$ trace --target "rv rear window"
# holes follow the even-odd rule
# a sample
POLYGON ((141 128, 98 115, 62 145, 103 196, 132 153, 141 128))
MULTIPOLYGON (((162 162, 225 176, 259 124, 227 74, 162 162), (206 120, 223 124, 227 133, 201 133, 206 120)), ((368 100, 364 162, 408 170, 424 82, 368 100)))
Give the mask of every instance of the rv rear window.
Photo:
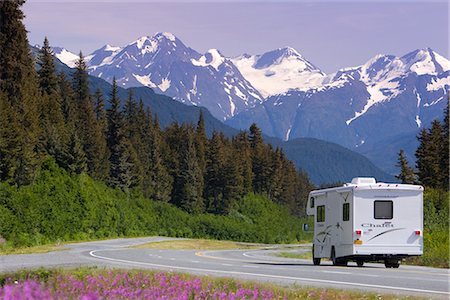
POLYGON ((315 204, 314 203, 314 197, 311 197, 310 200, 310 208, 313 208, 315 204))
POLYGON ((343 221, 349 221, 350 217, 350 204, 348 203, 344 203, 343 206, 343 221))
POLYGON ((317 215, 316 213, 317 222, 324 222, 325 220, 325 206, 323 205, 319 206, 317 206, 317 215))
POLYGON ((389 200, 378 200, 374 201, 374 218, 377 219, 392 219, 393 217, 393 201, 389 200))

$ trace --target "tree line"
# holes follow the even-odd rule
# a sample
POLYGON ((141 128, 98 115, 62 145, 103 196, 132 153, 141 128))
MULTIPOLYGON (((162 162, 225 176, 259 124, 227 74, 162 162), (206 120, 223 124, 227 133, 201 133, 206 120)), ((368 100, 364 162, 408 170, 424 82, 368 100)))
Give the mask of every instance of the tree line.
POLYGON ((449 108, 450 94, 449 94, 446 107, 444 111, 444 115, 443 122, 437 119, 433 121, 430 128, 422 128, 418 136, 419 145, 415 153, 416 158, 415 165, 415 170, 410 166, 403 149, 399 150, 397 167, 399 167, 400 172, 396 177, 403 183, 418 183, 428 187, 445 190, 449 190, 449 108))
POLYGON ((286 205, 294 214, 303 214, 304 202, 312 186, 306 174, 297 171, 293 163, 287 159, 281 149, 274 149, 263 141, 261 130, 253 123, 248 132, 242 131, 231 139, 216 131, 210 138, 206 135, 203 115, 200 114, 197 126, 175 123, 164 129, 160 129, 158 120, 149 109, 144 107, 142 99, 135 99, 131 90, 124 103, 119 99, 115 79, 109 95, 103 95, 98 89, 93 96, 89 91, 89 79, 86 62, 81 52, 72 76, 67 76, 56 71, 51 47, 46 37, 39 53, 36 66, 29 49, 25 28, 22 22, 23 14, 20 7, 25 1, 0 1, 0 180, 19 186, 30 184, 34 181, 43 162, 51 157, 61 167, 75 174, 86 173, 114 188, 118 188, 129 194, 136 190, 152 200, 171 203, 191 213, 202 213, 227 214, 236 202, 248 193, 266 194, 275 203, 286 205))

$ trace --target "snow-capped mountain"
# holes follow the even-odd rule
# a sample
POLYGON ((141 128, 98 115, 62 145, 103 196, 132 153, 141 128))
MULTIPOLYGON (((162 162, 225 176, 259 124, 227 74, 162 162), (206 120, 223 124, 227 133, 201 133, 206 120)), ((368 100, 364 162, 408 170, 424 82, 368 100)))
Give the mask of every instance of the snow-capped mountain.
POLYGON ((238 128, 247 128, 253 122, 258 123, 266 134, 282 138, 286 140, 301 137, 312 137, 337 143, 364 154, 381 166, 393 172, 397 153, 400 148, 404 148, 412 161, 414 157, 414 151, 417 144, 415 137, 422 126, 428 126, 435 118, 442 118, 445 105, 447 104, 447 93, 450 87, 450 61, 430 49, 423 49, 411 52, 401 57, 389 55, 378 55, 361 66, 343 69, 324 78, 321 86, 308 89, 292 89, 285 93, 269 97, 264 103, 227 121, 228 124, 238 128))
POLYGON ((326 75, 306 59, 294 49, 290 47, 281 48, 259 55, 250 55, 246 54, 232 59, 233 62, 248 81, 265 97, 274 95, 284 93, 292 89, 305 90, 321 86, 326 75))
MULTIPOLYGON (((244 78, 232 62, 215 49, 208 50, 205 54, 201 54, 194 50, 184 45, 182 41, 170 33, 158 33, 153 36, 144 36, 123 47, 115 47, 107 45, 95 51, 86 57, 90 75, 97 76, 111 83, 115 76, 119 86, 126 88, 140 86, 147 86, 160 93, 170 96, 179 101, 187 104, 206 107, 216 118, 223 120, 231 117, 262 102, 263 98, 259 92, 244 78)), ((71 57, 62 52, 57 57, 71 66, 71 57)))
POLYGON ((75 62, 79 59, 79 55, 73 53, 64 48, 60 47, 53 47, 52 49, 54 56, 55 56, 62 62, 68 66, 72 68, 75 67, 75 62))

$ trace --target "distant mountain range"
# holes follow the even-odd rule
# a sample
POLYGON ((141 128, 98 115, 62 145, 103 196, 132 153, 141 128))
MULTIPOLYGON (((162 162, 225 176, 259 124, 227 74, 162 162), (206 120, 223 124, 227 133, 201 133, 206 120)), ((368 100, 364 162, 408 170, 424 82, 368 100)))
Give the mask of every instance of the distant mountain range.
MULTIPOLYGON (((346 182, 357 176, 373 176, 382 181, 391 181, 396 180, 378 168, 365 157, 336 144, 313 139, 302 138, 289 141, 282 141, 281 139, 265 136, 264 139, 275 147, 283 148, 288 158, 294 161, 295 165, 308 173, 311 180, 316 184, 339 182, 346 182)), ((142 98, 145 106, 150 108, 153 113, 158 116, 158 120, 163 128, 174 122, 196 124, 201 110, 204 115, 207 134, 211 136, 213 131, 219 131, 230 137, 236 135, 239 131, 217 120, 207 109, 199 107, 186 105, 174 100, 168 96, 157 94, 151 89, 146 87, 134 87, 132 92, 136 98, 142 98)), ((111 84, 100 78, 93 76, 89 76, 91 93, 93 93, 99 88, 107 99, 111 89, 111 84)), ((58 69, 69 75, 74 71, 55 57, 55 63, 58 69)), ((118 87, 118 94, 121 99, 127 99, 128 89, 118 87)), ((33 53, 36 57, 38 51, 37 47, 31 47, 33 53)))
POLYGON ((365 155, 385 170, 395 174, 395 163, 399 149, 403 148, 411 161, 414 161, 414 152, 417 146, 416 136, 423 126, 429 126, 434 119, 441 118, 447 103, 447 95, 450 84, 450 62, 430 49, 414 51, 402 57, 387 55, 378 55, 361 66, 345 69, 321 78, 316 69, 308 70, 312 79, 305 84, 305 88, 296 88, 283 93, 269 96, 263 103, 226 121, 226 123, 236 128, 244 128, 254 122, 260 125, 264 133, 287 140, 303 137, 311 137, 337 143, 365 155))
MULTIPOLYGON (((125 88, 143 86, 152 88, 155 92, 165 94, 179 101, 190 105, 206 107, 217 119, 224 120, 261 102, 263 98, 259 92, 244 78, 234 64, 215 49, 208 50, 205 54, 201 54, 194 50, 185 46, 180 40, 170 33, 158 33, 152 37, 145 36, 123 47, 104 46, 86 57, 90 75, 102 78, 109 82, 115 77, 119 86, 125 88)), ((55 56, 72 68, 74 65, 74 54, 62 48, 54 48, 55 56)))
MULTIPOLYGON (((110 82, 114 76, 123 88, 145 86, 183 103, 207 108, 216 118, 237 129, 246 129, 255 121, 267 136, 290 140, 302 137, 319 139, 336 143, 365 155, 391 174, 396 173, 395 163, 399 149, 404 148, 410 161, 414 161, 414 152, 417 145, 416 136, 420 129, 430 124, 432 120, 442 117, 450 84, 450 61, 430 49, 417 50, 400 57, 389 55, 377 55, 361 66, 343 69, 327 75, 293 48, 284 47, 259 55, 244 54, 234 58, 226 58, 216 48, 201 54, 185 45, 171 33, 158 33, 153 36, 142 37, 123 47, 105 46, 86 56, 90 74, 110 82)), ((62 48, 54 48, 56 56, 69 66, 73 66, 75 55, 62 48)))

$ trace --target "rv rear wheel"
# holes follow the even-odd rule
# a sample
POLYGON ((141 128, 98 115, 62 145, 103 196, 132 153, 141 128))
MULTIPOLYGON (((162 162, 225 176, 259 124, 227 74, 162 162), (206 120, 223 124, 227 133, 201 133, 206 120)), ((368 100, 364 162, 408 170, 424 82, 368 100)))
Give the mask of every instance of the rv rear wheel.
POLYGON ((359 260, 357 261, 356 262, 358 267, 363 267, 364 263, 364 261, 359 260))
POLYGON ((398 262, 400 261, 394 261, 396 260, 392 261, 386 260, 385 263, 385 267, 388 268, 399 268, 400 263, 398 262))
POLYGON ((320 265, 321 258, 316 258, 314 255, 314 245, 313 243, 312 252, 313 264, 316 265, 320 265))
POLYGON ((347 266, 348 261, 344 259, 342 259, 336 258, 335 250, 334 246, 332 246, 331 255, 331 259, 334 266, 347 266))

